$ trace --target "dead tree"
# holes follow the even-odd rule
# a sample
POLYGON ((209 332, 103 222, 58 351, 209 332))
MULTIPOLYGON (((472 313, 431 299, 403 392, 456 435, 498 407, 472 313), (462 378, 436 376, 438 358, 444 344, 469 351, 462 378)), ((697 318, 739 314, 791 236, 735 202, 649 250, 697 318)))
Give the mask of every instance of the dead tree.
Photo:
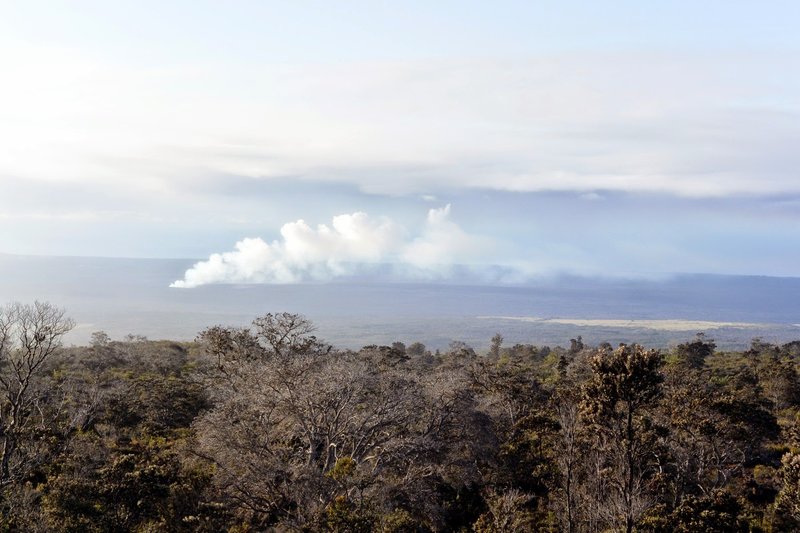
POLYGON ((65 311, 48 303, 36 302, 31 305, 14 303, 0 309, 0 487, 11 483, 22 466, 17 456, 24 439, 35 424, 36 414, 40 412, 40 391, 36 391, 35 382, 45 363, 60 347, 63 336, 74 327, 74 322, 65 317, 65 311))

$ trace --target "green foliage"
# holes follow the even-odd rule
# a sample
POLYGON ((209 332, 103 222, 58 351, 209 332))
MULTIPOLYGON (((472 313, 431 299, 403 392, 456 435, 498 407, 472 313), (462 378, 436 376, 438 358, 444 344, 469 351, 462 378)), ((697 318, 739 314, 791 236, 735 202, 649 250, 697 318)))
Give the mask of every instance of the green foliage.
POLYGON ((380 533, 414 533, 420 530, 420 523, 411 513, 403 509, 396 509, 391 512, 387 513, 381 517, 380 528, 380 533))
POLYGON ((743 515, 743 508, 739 500, 725 491, 718 491, 708 496, 689 496, 683 499, 678 507, 668 513, 664 505, 654 507, 641 521, 636 530, 644 533, 750 533, 752 529, 743 515))
POLYGON ((332 469, 328 471, 325 475, 339 482, 343 482, 353 474, 357 464, 349 457, 342 457, 337 460, 332 469))
POLYGON ((792 529, 800 529, 800 454, 796 453, 786 453, 782 459, 782 466, 783 484, 779 494, 775 503, 776 522, 787 530, 792 529))
POLYGON ((355 505, 343 496, 334 499, 326 508, 325 525, 326 530, 338 533, 372 533, 375 529, 375 517, 367 510, 355 505))
POLYGON ((592 375, 584 390, 582 406, 584 415, 609 445, 604 476, 610 490, 608 491, 609 513, 618 527, 630 533, 642 513, 647 509, 649 496, 647 488, 655 471, 653 447, 654 429, 647 410, 661 393, 661 384, 664 379, 659 369, 664 365, 664 358, 658 351, 645 349, 638 345, 631 346, 621 345, 616 350, 600 349, 591 360, 592 375))
POLYGON ((586 387, 584 407, 589 415, 601 420, 608 417, 626 416, 631 411, 652 401, 660 392, 659 384, 664 380, 659 370, 663 364, 663 357, 659 352, 645 349, 637 345, 631 346, 622 345, 616 350, 601 350, 591 361, 593 377, 586 387), (623 412, 617 411, 617 407, 623 407, 623 412))

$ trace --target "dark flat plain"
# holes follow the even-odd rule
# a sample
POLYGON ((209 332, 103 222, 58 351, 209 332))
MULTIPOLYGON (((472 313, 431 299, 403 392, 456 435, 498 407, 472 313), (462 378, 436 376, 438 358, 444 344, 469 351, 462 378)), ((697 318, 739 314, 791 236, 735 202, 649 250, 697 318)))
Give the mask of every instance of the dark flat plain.
POLYGON ((261 313, 285 311, 303 313, 318 325, 318 335, 339 347, 421 341, 431 348, 444 348, 453 339, 463 340, 482 349, 495 332, 503 333, 507 345, 519 342, 541 345, 568 345, 570 338, 580 335, 588 342, 635 342, 663 348, 693 337, 694 329, 679 331, 629 325, 582 325, 555 323, 538 319, 677 320, 739 323, 743 325, 707 328, 706 333, 716 339, 721 348, 741 349, 755 336, 774 343, 800 339, 800 278, 687 274, 632 279, 562 276, 532 281, 523 285, 481 285, 462 280, 458 283, 384 283, 373 281, 356 281, 286 285, 212 285, 191 289, 168 288, 192 264, 192 260, 43 257, 0 255, 0 302, 44 300, 66 308, 78 324, 67 340, 78 345, 87 342, 92 331, 103 330, 116 339, 132 332, 153 339, 191 340, 204 328, 215 324, 244 325, 261 313), (525 321, 500 317, 533 317, 525 321))

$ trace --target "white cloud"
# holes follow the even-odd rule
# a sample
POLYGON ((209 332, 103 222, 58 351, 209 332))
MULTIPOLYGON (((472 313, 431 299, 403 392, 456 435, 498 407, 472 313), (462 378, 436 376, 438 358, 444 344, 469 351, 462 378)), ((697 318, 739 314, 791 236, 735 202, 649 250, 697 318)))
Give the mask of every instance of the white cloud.
POLYGON ((0 87, 0 176, 109 185, 121 191, 184 198, 197 176, 245 176, 260 180, 293 176, 303 180, 347 182, 369 193, 422 195, 432 190, 474 188, 513 191, 577 191, 610 190, 701 197, 799 192, 797 143, 800 136, 796 110, 800 107, 796 58, 729 55, 704 56, 629 54, 550 55, 515 61, 465 60, 355 63, 332 65, 289 65, 182 64, 147 68, 131 64, 106 64, 68 49, 22 46, 0 50, 4 82, 0 87))
POLYGON ((420 235, 409 240, 406 229, 386 217, 374 218, 362 212, 334 216, 330 226, 323 224, 313 228, 302 220, 284 224, 280 231, 281 239, 268 243, 260 238, 246 238, 236 243, 234 251, 213 254, 206 260, 197 263, 185 273, 184 278, 170 285, 176 288, 191 288, 212 283, 294 283, 311 280, 319 281, 354 274, 382 263, 395 263, 404 274, 421 275, 433 273, 443 274, 456 262, 475 260, 492 245, 488 240, 467 233, 450 218, 451 205, 430 210, 420 235))
POLYGON ((604 199, 605 198, 601 195, 595 192, 588 192, 580 195, 579 198, 583 200, 592 201, 599 201, 604 199))

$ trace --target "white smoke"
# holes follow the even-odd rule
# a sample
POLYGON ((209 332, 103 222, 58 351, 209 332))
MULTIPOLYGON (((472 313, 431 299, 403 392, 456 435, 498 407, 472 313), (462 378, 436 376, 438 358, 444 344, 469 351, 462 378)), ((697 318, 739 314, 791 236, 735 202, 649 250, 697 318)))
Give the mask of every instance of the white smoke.
POLYGON ((373 218, 363 212, 334 216, 330 226, 323 224, 313 228, 302 220, 284 224, 280 230, 281 239, 268 243, 260 238, 246 238, 236 243, 233 251, 213 254, 206 260, 197 263, 185 272, 183 279, 173 282, 170 287, 191 288, 207 284, 224 283, 295 283, 305 281, 323 281, 353 274, 368 266, 389 263, 396 264, 404 273, 413 272, 417 274, 444 273, 454 262, 474 259, 489 244, 485 239, 469 234, 450 219, 451 205, 429 210, 424 228, 417 237, 409 238, 406 228, 385 217, 373 218))
POLYGON ((451 207, 449 203, 443 208, 429 210, 423 233, 405 246, 402 257, 405 263, 412 265, 429 268, 445 266, 452 262, 454 257, 461 258, 469 257, 476 248, 480 248, 479 238, 466 233, 455 223, 450 220, 450 213, 451 207))

